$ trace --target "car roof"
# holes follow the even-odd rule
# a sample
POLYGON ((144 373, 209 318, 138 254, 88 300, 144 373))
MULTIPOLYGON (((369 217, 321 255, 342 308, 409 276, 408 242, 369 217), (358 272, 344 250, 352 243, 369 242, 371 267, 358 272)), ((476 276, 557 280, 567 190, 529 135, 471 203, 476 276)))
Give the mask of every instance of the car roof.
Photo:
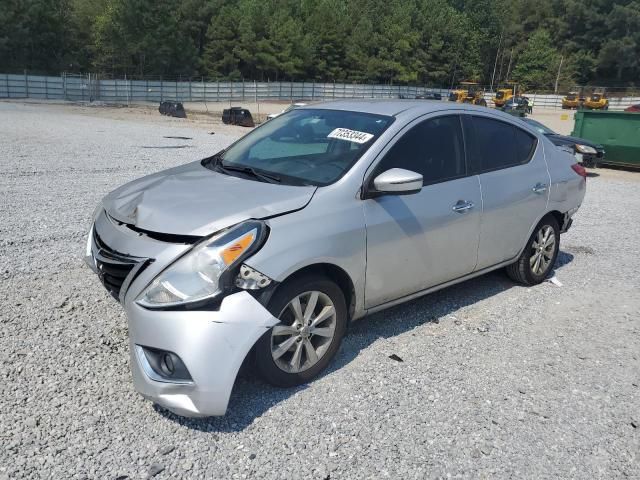
POLYGON ((307 109, 321 109, 351 111, 381 115, 390 116, 397 116, 402 113, 411 110, 418 114, 422 114, 444 110, 462 110, 477 109, 480 111, 487 111, 486 107, 475 106, 468 104, 461 104, 453 102, 441 101, 426 102, 422 100, 409 100, 399 99, 385 100, 363 99, 349 99, 324 102, 306 106, 307 109))

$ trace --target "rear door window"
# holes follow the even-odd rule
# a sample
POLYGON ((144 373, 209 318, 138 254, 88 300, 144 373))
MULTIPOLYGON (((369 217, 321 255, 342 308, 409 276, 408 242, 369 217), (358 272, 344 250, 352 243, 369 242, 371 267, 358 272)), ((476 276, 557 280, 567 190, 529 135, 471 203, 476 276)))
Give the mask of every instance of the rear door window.
POLYGON ((535 150, 537 139, 527 132, 511 124, 490 118, 475 116, 465 117, 464 125, 470 166, 474 173, 482 173, 524 164, 530 161, 535 150))

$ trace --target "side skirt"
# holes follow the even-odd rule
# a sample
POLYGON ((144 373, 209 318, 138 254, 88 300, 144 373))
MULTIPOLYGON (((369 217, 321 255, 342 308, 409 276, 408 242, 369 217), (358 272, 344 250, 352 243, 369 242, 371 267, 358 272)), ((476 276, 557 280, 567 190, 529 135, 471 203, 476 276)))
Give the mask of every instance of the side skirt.
POLYGON ((517 257, 490 267, 480 270, 447 282, 436 285, 409 295, 379 305, 366 310, 362 315, 356 318, 361 318, 366 315, 380 311, 391 307, 420 297, 448 287, 465 281, 485 274, 506 266, 515 262, 519 258, 519 254, 517 257))

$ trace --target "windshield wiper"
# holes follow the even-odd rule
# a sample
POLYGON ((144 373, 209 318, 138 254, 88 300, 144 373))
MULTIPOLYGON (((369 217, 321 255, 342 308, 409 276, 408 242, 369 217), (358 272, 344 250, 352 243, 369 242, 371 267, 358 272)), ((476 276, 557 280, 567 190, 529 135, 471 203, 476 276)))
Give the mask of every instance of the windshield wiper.
POLYGON ((269 183, 281 183, 281 178, 277 176, 259 171, 251 167, 247 166, 240 166, 224 164, 220 159, 217 164, 218 168, 224 171, 235 171, 249 175, 269 183))
POLYGON ((219 152, 210 157, 206 158, 202 160, 201 164, 207 168, 214 170, 216 169, 218 165, 221 161, 222 154, 224 153, 224 150, 223 150, 219 152))

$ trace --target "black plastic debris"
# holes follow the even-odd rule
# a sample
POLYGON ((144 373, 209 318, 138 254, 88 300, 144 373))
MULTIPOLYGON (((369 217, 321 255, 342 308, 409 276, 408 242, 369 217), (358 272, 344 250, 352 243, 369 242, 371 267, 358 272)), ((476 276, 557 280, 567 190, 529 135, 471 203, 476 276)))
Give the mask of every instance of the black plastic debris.
POLYGON ((159 112, 163 115, 165 115, 180 118, 186 118, 186 113, 182 103, 170 101, 164 101, 160 103, 159 112))
POLYGON ((192 138, 193 137, 179 136, 163 136, 163 138, 172 139, 187 140, 191 140, 192 138))
POLYGON ((241 107, 231 107, 231 108, 223 110, 222 119, 223 123, 226 124, 236 125, 250 127, 254 127, 255 125, 254 121, 250 112, 248 109, 241 107))
POLYGON ((151 465, 148 471, 148 477, 151 478, 157 475, 165 470, 165 468, 163 465, 156 462, 151 465))
POLYGON ((388 358, 398 362, 403 362, 403 359, 395 354, 391 354, 388 358))

